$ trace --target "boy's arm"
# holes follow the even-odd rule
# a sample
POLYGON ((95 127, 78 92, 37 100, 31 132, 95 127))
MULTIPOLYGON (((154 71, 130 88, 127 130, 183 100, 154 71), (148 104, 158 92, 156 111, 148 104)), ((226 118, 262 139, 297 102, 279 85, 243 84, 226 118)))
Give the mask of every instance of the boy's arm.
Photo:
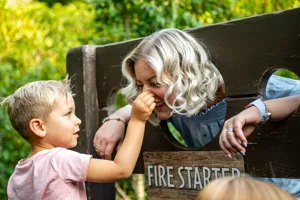
POLYGON ((140 151, 143 138, 144 135, 145 123, 140 121, 136 121, 130 120, 128 126, 126 136, 123 143, 114 160, 114 161, 99 159, 91 159, 90 163, 88 168, 87 181, 96 182, 100 181, 103 182, 110 182, 128 178, 131 174, 133 170, 140 151))
POLYGON ((116 156, 114 161, 105 160, 97 159, 91 159, 89 165, 87 175, 87 181, 94 182, 110 182, 128 178, 131 175, 137 160, 138 156, 140 152, 144 134, 145 124, 152 112, 155 106, 153 95, 149 92, 144 92, 139 95, 133 103, 132 112, 128 126, 125 138, 121 147, 116 156))

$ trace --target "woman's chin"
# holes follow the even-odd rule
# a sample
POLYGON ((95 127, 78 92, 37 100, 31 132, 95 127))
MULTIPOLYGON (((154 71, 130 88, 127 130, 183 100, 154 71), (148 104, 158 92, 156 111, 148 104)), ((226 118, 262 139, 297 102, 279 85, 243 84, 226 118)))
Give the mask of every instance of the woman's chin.
POLYGON ((171 112, 156 112, 157 116, 160 120, 166 120, 170 118, 171 114, 171 112))

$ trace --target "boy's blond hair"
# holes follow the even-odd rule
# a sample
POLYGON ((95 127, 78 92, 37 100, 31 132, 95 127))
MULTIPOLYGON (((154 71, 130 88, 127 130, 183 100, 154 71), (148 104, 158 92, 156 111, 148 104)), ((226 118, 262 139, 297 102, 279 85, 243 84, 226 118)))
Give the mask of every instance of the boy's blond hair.
POLYGON ((280 188, 273 184, 266 182, 261 181, 246 177, 227 177, 225 178, 217 179, 213 181, 202 190, 199 194, 197 200, 220 200, 218 199, 227 200, 241 200, 239 199, 248 200, 265 200, 269 199, 276 200, 296 200, 296 197, 292 195, 280 188))
POLYGON ((45 120, 52 111, 57 102, 64 96, 66 97, 69 95, 73 96, 70 85, 70 81, 67 76, 63 81, 49 80, 35 81, 27 84, 23 86, 18 89, 11 95, 5 98, 0 104, 2 106, 7 105, 9 117, 12 125, 17 132, 26 140, 29 141, 31 132, 29 127, 29 123, 31 119, 37 118, 45 120))

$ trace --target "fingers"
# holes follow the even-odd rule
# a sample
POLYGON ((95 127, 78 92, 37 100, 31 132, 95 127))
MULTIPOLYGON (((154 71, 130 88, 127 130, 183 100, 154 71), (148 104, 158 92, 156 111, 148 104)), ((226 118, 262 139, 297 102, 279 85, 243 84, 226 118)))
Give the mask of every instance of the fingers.
POLYGON ((226 155, 230 158, 232 158, 233 153, 228 149, 224 146, 228 146, 226 138, 225 140, 222 135, 223 135, 222 132, 219 139, 219 143, 221 148, 226 155))
POLYGON ((224 146, 228 149, 234 154, 238 153, 238 152, 242 154, 242 155, 246 155, 245 154, 246 151, 244 147, 242 147, 236 136, 234 131, 227 131, 226 135, 227 143, 224 144, 224 146))
MULTIPOLYGON (((99 133, 97 132, 93 142, 93 145, 98 156, 103 159, 111 159, 111 155, 113 151, 113 149, 117 142, 113 140, 113 137, 104 136, 100 136, 97 134, 101 134, 103 133, 99 131, 99 133)), ((106 130, 103 132, 107 132, 107 128, 106 130)))
POLYGON ((93 145, 97 154, 97 155, 101 157, 100 152, 100 147, 101 147, 99 138, 96 133, 96 137, 95 135, 93 142, 93 145))
POLYGON ((104 155, 103 158, 106 159, 111 160, 112 156, 111 156, 113 152, 114 148, 116 145, 116 143, 114 142, 112 142, 108 144, 107 145, 104 151, 104 155))
MULTIPOLYGON (((112 158, 111 154, 112 154, 117 144, 121 145, 123 140, 125 131, 124 127, 124 123, 119 121, 120 120, 109 120, 104 123, 97 131, 94 138, 93 144, 95 148, 95 150, 98 156, 99 156, 103 159, 110 159, 112 158)), ((110 117, 114 118, 116 117, 112 115, 110 117)), ((119 114, 125 114, 121 112, 120 112, 119 114)), ((120 146, 116 147, 120 149, 120 146)))
POLYGON ((239 154, 245 155, 246 151, 245 147, 247 146, 247 141, 245 137, 242 129, 243 125, 239 120, 235 118, 231 118, 225 122, 221 133, 220 135, 219 142, 221 148, 228 157, 232 158, 232 156, 238 153, 239 154))
MULTIPOLYGON (((235 155, 236 151, 232 146, 227 137, 228 133, 229 133, 228 129, 229 129, 233 130, 229 124, 224 124, 219 140, 219 143, 221 148, 224 152, 229 158, 232 158, 233 155, 235 155)), ((231 130, 230 132, 232 132, 231 130)))
POLYGON ((156 103, 152 102, 152 103, 149 107, 151 111, 154 110, 154 109, 156 105, 156 103))
POLYGON ((99 156, 100 156, 102 159, 104 155, 104 151, 106 147, 106 142, 101 141, 103 140, 99 140, 95 141, 94 139, 94 147, 97 154, 99 156))
POLYGON ((148 91, 144 91, 146 92, 143 92, 137 96, 136 100, 139 100, 145 102, 152 97, 154 97, 154 94, 148 91))
POLYGON ((95 149, 97 150, 98 148, 99 153, 97 154, 101 156, 100 157, 104 159, 105 157, 105 150, 108 143, 103 140, 101 140, 100 143, 100 147, 95 149))
POLYGON ((145 104, 146 106, 150 108, 153 104, 154 102, 154 94, 152 93, 148 93, 148 94, 144 96, 142 100, 145 104))
POLYGON ((155 104, 154 99, 155 101, 154 94, 148 91, 146 91, 142 93, 135 99, 135 104, 138 105, 139 108, 149 113, 151 113, 154 108, 155 108, 155 104))
POLYGON ((233 127, 234 132, 236 137, 239 141, 239 144, 241 144, 245 147, 247 147, 247 142, 248 144, 243 128, 244 130, 244 125, 240 119, 238 118, 234 118, 233 127))
POLYGON ((154 97, 153 96, 149 97, 151 98, 145 99, 145 103, 147 107, 149 107, 153 104, 154 100, 154 97))
POLYGON ((123 141, 119 141, 117 145, 116 149, 117 153, 121 147, 123 141))
POLYGON ((116 142, 113 141, 107 142, 103 140, 100 141, 96 144, 94 143, 95 150, 99 156, 103 159, 106 159, 111 160, 111 156, 113 152, 115 145, 116 147, 116 142))

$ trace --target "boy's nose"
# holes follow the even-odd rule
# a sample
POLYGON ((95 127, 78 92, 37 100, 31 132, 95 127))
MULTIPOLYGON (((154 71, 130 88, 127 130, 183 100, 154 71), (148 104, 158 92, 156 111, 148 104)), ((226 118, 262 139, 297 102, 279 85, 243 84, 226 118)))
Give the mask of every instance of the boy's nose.
POLYGON ((81 120, 76 116, 76 125, 80 126, 79 125, 81 124, 81 120))

